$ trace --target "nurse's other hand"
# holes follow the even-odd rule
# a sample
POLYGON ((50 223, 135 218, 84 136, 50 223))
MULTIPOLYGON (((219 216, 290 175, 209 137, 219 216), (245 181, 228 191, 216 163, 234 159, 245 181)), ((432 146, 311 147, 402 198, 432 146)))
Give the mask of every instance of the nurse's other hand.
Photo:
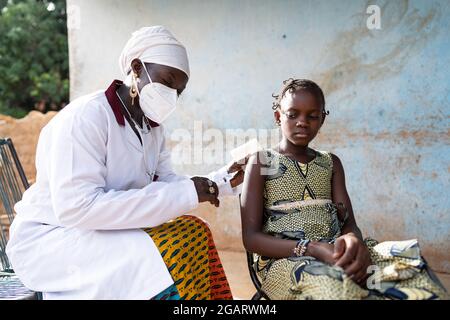
POLYGON ((234 178, 230 179, 230 184, 232 188, 234 188, 242 183, 244 179, 245 172, 244 170, 240 170, 232 177, 234 178))
POLYGON ((204 177, 192 177, 191 180, 193 180, 197 193, 200 204, 202 202, 209 202, 217 207, 219 207, 220 202, 219 201, 218 196, 218 192, 219 192, 217 184, 215 182, 204 177), (214 188, 214 193, 210 193, 210 187, 214 188))
POLYGON ((245 169, 247 163, 249 159, 250 155, 249 155, 239 161, 233 162, 228 166, 227 171, 229 173, 231 173, 236 172, 232 179, 230 180, 230 184, 232 188, 234 188, 242 183, 244 179, 245 169))
POLYGON ((244 170, 247 163, 251 155, 247 155, 246 157, 242 159, 235 162, 231 162, 228 166, 227 171, 229 173, 231 173, 244 170))

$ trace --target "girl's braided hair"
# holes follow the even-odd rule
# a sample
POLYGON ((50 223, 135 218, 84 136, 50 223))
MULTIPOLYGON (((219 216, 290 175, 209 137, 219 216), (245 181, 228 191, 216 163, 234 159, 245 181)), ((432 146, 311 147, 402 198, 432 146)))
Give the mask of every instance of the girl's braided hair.
POLYGON ((296 79, 290 78, 283 81, 283 86, 279 95, 272 94, 272 96, 275 100, 271 109, 276 110, 280 107, 280 103, 283 97, 285 96, 286 92, 293 93, 302 90, 306 91, 312 94, 317 100, 322 108, 322 113, 327 116, 330 112, 325 110, 325 100, 323 92, 321 88, 314 82, 310 80, 306 79, 296 79))

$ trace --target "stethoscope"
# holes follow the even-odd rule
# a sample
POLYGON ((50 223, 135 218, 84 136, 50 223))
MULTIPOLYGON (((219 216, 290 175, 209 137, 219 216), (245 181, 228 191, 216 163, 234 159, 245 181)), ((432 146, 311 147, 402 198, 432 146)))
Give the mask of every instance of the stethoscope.
POLYGON ((149 178, 149 182, 150 184, 153 180, 155 174, 155 170, 149 172, 149 168, 148 163, 146 158, 146 154, 145 150, 146 150, 145 140, 143 136, 144 135, 146 135, 150 133, 152 135, 152 139, 153 141, 153 136, 151 132, 152 130, 147 118, 143 114, 142 123, 142 128, 138 125, 132 117, 128 109, 118 93, 116 90, 116 94, 130 118, 139 134, 141 138, 143 149, 143 157, 146 174, 149 178))

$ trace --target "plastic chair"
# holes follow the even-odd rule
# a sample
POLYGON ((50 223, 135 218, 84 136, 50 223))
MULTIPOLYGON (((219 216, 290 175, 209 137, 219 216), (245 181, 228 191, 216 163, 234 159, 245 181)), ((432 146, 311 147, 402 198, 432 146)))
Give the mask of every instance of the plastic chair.
POLYGON ((41 294, 30 290, 24 286, 14 272, 6 254, 5 250, 9 234, 9 228, 15 216, 13 207, 22 197, 23 192, 29 187, 29 185, 22 166, 20 162, 11 139, 0 139, 0 198, 2 205, 0 209, 0 299, 19 300, 21 299, 26 300, 42 299, 41 294))

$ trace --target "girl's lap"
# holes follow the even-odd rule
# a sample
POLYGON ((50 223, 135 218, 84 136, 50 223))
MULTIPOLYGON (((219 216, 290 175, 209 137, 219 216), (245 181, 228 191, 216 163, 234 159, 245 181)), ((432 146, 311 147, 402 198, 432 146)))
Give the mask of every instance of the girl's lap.
POLYGON ((373 263, 365 287, 360 286, 346 276, 342 268, 329 265, 312 257, 296 257, 272 260, 266 263, 267 267, 264 271, 259 273, 262 279, 262 290, 272 299, 393 299, 426 299, 447 298, 448 295, 433 275, 426 263, 420 255, 420 250, 417 259, 387 255, 387 248, 394 246, 400 247, 403 242, 396 241, 379 243, 375 240, 368 238, 364 241, 371 254, 373 263))

